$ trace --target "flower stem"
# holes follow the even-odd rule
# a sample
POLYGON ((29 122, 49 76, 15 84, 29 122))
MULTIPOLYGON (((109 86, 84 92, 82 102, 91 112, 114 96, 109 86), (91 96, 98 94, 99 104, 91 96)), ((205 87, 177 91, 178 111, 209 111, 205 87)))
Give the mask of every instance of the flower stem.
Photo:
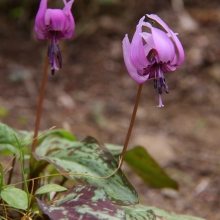
MULTIPOLYGON (((38 162, 37 162, 32 154, 34 152, 35 152, 37 145, 37 139, 39 128, 41 118, 42 108, 44 98, 46 82, 47 77, 48 61, 48 52, 46 52, 43 75, 42 80, 38 105, 37 113, 35 123, 35 128, 34 133, 32 146, 31 151, 32 152, 30 156, 30 172, 28 178, 29 179, 31 179, 40 174, 38 173, 36 173, 36 164, 38 164, 38 162)), ((34 194, 38 186, 38 180, 36 181, 30 182, 28 188, 29 186, 29 192, 30 194, 32 190, 34 194), (32 189, 34 184, 34 191, 32 189)), ((49 41, 48 39, 47 46, 48 48, 49 42, 49 41)))
POLYGON ((129 127, 125 141, 123 149, 121 154, 120 161, 120 167, 121 167, 123 162, 124 156, 126 152, 130 138, 134 123, 135 119, 138 106, 139 102, 142 89, 143 85, 144 84, 139 84, 138 90, 136 98, 134 107, 130 123, 129 127))
POLYGON ((41 117, 43 101, 44 100, 45 88, 47 76, 48 62, 48 56, 46 52, 46 54, 44 68, 43 76, 42 80, 40 93, 37 112, 35 123, 34 137, 33 138, 34 140, 32 144, 32 152, 34 152, 36 148, 37 143, 37 139, 39 128, 41 117))

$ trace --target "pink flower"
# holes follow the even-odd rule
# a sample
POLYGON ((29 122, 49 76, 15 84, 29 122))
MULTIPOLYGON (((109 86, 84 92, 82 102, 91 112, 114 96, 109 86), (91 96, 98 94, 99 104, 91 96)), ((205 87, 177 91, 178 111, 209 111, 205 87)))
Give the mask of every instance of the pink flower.
POLYGON ((161 30, 152 26, 152 24, 148 22, 144 22, 144 17, 141 18, 136 28, 136 30, 131 43, 130 43, 127 34, 123 40, 123 53, 125 64, 130 75, 137 83, 142 84, 150 79, 154 79, 154 89, 158 88, 159 100, 159 107, 163 107, 162 98, 162 88, 164 87, 166 93, 168 94, 169 92, 163 73, 173 71, 183 63, 184 59, 184 51, 182 46, 178 38, 174 32, 169 28, 165 22, 161 20, 158 16, 152 14, 147 16, 158 23, 164 30, 161 30), (144 26, 150 29, 150 33, 141 31, 144 26))
POLYGON ((51 71, 53 75, 55 71, 55 69, 58 69, 56 62, 56 60, 58 60, 60 69, 62 66, 62 58, 60 50, 58 44, 58 40, 72 38, 74 33, 75 25, 74 19, 71 12, 71 8, 74 0, 70 0, 67 4, 66 0, 63 0, 64 4, 64 6, 63 10, 59 9, 48 9, 47 6, 47 0, 41 0, 40 6, 35 20, 35 24, 34 28, 37 40, 43 40, 48 39, 50 40, 50 44, 48 47, 48 54, 49 62, 52 66, 51 71))

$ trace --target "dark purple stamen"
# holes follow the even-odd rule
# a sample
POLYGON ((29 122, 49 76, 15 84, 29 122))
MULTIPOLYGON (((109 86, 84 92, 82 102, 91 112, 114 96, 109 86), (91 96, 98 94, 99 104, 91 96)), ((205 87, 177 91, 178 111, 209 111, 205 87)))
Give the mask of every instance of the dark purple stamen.
POLYGON ((157 86, 157 79, 154 79, 154 87, 156 90, 157 86))
POLYGON ((169 93, 169 89, 167 85, 165 83, 165 91, 168 95, 169 93))
POLYGON ((161 94, 162 94, 162 87, 160 86, 158 86, 158 93, 161 94))
POLYGON ((53 60, 53 50, 52 45, 51 43, 48 47, 48 54, 49 62, 52 66, 53 60))
POLYGON ((62 56, 60 50, 58 50, 57 55, 57 61, 58 59, 60 70, 62 67, 62 56))
POLYGON ((165 78, 161 77, 157 79, 154 79, 154 88, 156 89, 158 85, 158 93, 161 94, 162 94, 162 88, 164 87, 166 93, 169 94, 169 89, 166 83, 166 82, 165 78))
POLYGON ((56 42, 52 40, 49 46, 48 47, 48 56, 49 62, 51 65, 52 66, 51 73, 53 75, 55 74, 56 64, 56 59, 57 59, 59 64, 59 68, 62 68, 62 56, 58 46, 57 42, 56 42))
POLYGON ((159 83, 161 86, 161 87, 165 85, 164 82, 164 80, 161 76, 159 79, 159 83))

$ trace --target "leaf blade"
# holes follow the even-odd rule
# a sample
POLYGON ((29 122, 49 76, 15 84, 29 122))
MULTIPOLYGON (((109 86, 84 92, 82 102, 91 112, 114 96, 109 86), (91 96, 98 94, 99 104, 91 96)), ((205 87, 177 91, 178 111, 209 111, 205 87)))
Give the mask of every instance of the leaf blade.
POLYGON ((68 189, 64 187, 57 184, 48 184, 44 185, 42 187, 38 188, 36 192, 34 193, 37 194, 43 194, 53 192, 59 192, 67 190, 68 189))
POLYGON ((162 188, 166 187, 176 189, 178 188, 178 183, 174 180, 169 177, 165 172, 158 164, 148 153, 143 147, 137 146, 131 150, 126 152, 124 159, 129 166, 140 176, 145 183, 156 188, 162 188))
POLYGON ((25 210, 27 209, 28 205, 28 200, 27 195, 23 190, 16 188, 6 188, 2 190, 1 195, 2 199, 6 202, 7 202, 9 206, 20 209, 25 210))
POLYGON ((53 153, 47 156, 43 156, 34 154, 37 160, 45 160, 50 163, 61 173, 66 173, 65 176, 70 179, 72 179, 78 184, 87 185, 94 184, 99 186, 103 188, 107 194, 109 198, 113 203, 121 205, 127 205, 134 204, 138 203, 138 196, 136 191, 127 179, 123 173, 120 169, 112 176, 110 175, 114 173, 118 166, 118 163, 109 151, 109 150, 100 144, 92 137, 88 137, 81 142, 76 142, 72 148, 64 149, 53 153), (69 176, 68 173, 72 173, 69 176), (82 175, 76 175, 77 173, 82 175), (108 176, 108 178, 104 178, 108 176))
POLYGON ((51 219, 93 219, 119 220, 125 219, 125 211, 121 208, 112 204, 108 199, 103 189, 97 186, 93 185, 88 185, 86 186, 76 186, 71 189, 66 193, 64 197, 52 205, 47 204, 38 199, 37 198, 37 202, 42 212, 47 215, 51 219))

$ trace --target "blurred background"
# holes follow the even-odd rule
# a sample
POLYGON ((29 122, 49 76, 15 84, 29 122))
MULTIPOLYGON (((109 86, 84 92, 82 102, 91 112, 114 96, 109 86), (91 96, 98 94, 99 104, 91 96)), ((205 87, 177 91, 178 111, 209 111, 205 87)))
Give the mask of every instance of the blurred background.
MULTIPOLYGON (((157 108, 158 102, 157 92, 153 87, 153 82, 148 82, 144 85, 136 120, 129 146, 143 145, 164 169, 168 174, 179 182, 179 191, 153 189, 146 185, 130 171, 125 167, 131 181, 137 189, 145 204, 154 206, 179 213, 195 215, 209 219, 220 219, 219 209, 220 205, 220 165, 220 137, 219 133, 220 117, 220 10, 219 1, 178 0, 75 0, 72 10, 76 23, 75 35, 73 39, 59 42, 63 58, 63 68, 56 72, 53 77, 48 70, 48 76, 40 129, 45 130, 53 126, 66 129, 74 133, 81 140, 89 134, 102 142, 123 145, 131 116, 138 86, 129 76, 124 65, 122 54, 122 40, 127 32, 131 39, 140 18, 145 14, 158 14, 178 36, 184 46, 186 58, 184 64, 174 72, 165 74, 171 94, 163 94, 164 108, 157 108)), ((33 130, 46 48, 46 41, 36 41, 33 29, 34 21, 40 0, 0 0, 0 121, 16 129, 33 130)), ((64 3, 60 0, 49 0, 48 5, 52 8, 62 8, 64 3)))

